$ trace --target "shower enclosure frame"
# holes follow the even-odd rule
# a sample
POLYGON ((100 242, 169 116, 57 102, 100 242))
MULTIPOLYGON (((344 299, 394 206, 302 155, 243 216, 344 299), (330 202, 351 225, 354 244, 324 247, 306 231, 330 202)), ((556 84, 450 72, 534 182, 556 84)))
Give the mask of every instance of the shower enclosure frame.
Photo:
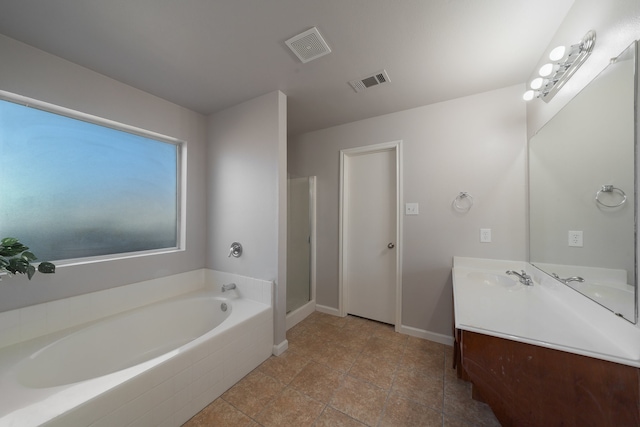
POLYGON ((293 310, 286 315, 286 328, 287 330, 294 326, 315 311, 316 307, 316 176, 307 177, 309 181, 309 234, 310 238, 309 247, 310 254, 309 265, 309 280, 310 290, 309 301, 300 307, 293 310))

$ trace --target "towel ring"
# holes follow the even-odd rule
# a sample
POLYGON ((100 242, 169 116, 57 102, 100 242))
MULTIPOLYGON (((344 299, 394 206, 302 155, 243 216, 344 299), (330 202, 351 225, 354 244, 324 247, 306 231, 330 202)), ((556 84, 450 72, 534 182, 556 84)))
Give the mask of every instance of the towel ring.
POLYGON ((453 205, 455 209, 459 211, 466 212, 470 210, 473 205, 473 198, 469 193, 465 192, 461 192, 454 198, 453 203, 453 205), (466 206, 462 206, 458 203, 465 199, 469 200, 468 201, 466 206))
POLYGON ((596 194, 595 201, 599 204, 605 207, 612 208, 618 207, 622 205, 626 202, 627 198, 626 194, 623 190, 613 186, 614 185, 603 185, 600 190, 596 194), (611 193, 616 192, 622 196, 622 200, 617 204, 613 205, 609 205, 602 202, 599 198, 602 193, 611 193))

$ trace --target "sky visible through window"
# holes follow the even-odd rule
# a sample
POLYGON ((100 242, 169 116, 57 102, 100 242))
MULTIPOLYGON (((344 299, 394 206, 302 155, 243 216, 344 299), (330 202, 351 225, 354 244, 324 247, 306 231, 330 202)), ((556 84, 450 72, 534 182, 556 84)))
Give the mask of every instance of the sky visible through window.
POLYGON ((0 237, 15 237, 31 248, 41 261, 49 261, 177 247, 178 177, 178 146, 87 122, 0 100, 0 237))

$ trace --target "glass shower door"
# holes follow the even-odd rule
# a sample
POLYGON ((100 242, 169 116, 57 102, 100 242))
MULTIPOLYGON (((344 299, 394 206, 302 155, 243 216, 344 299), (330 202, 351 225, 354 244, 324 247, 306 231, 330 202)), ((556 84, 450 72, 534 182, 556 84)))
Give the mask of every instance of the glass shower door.
POLYGON ((287 313, 294 311, 308 303, 311 299, 311 249, 310 198, 311 190, 309 177, 289 178, 288 183, 287 264, 287 313))

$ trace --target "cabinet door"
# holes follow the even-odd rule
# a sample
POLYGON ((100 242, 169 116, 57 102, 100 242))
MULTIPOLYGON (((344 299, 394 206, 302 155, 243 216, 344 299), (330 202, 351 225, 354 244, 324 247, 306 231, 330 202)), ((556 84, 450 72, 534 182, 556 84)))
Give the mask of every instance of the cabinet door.
POLYGON ((602 360, 462 330, 460 343, 463 368, 485 402, 490 405, 494 413, 503 426, 552 426, 556 425, 579 426, 640 426, 640 371, 636 368, 602 360))

